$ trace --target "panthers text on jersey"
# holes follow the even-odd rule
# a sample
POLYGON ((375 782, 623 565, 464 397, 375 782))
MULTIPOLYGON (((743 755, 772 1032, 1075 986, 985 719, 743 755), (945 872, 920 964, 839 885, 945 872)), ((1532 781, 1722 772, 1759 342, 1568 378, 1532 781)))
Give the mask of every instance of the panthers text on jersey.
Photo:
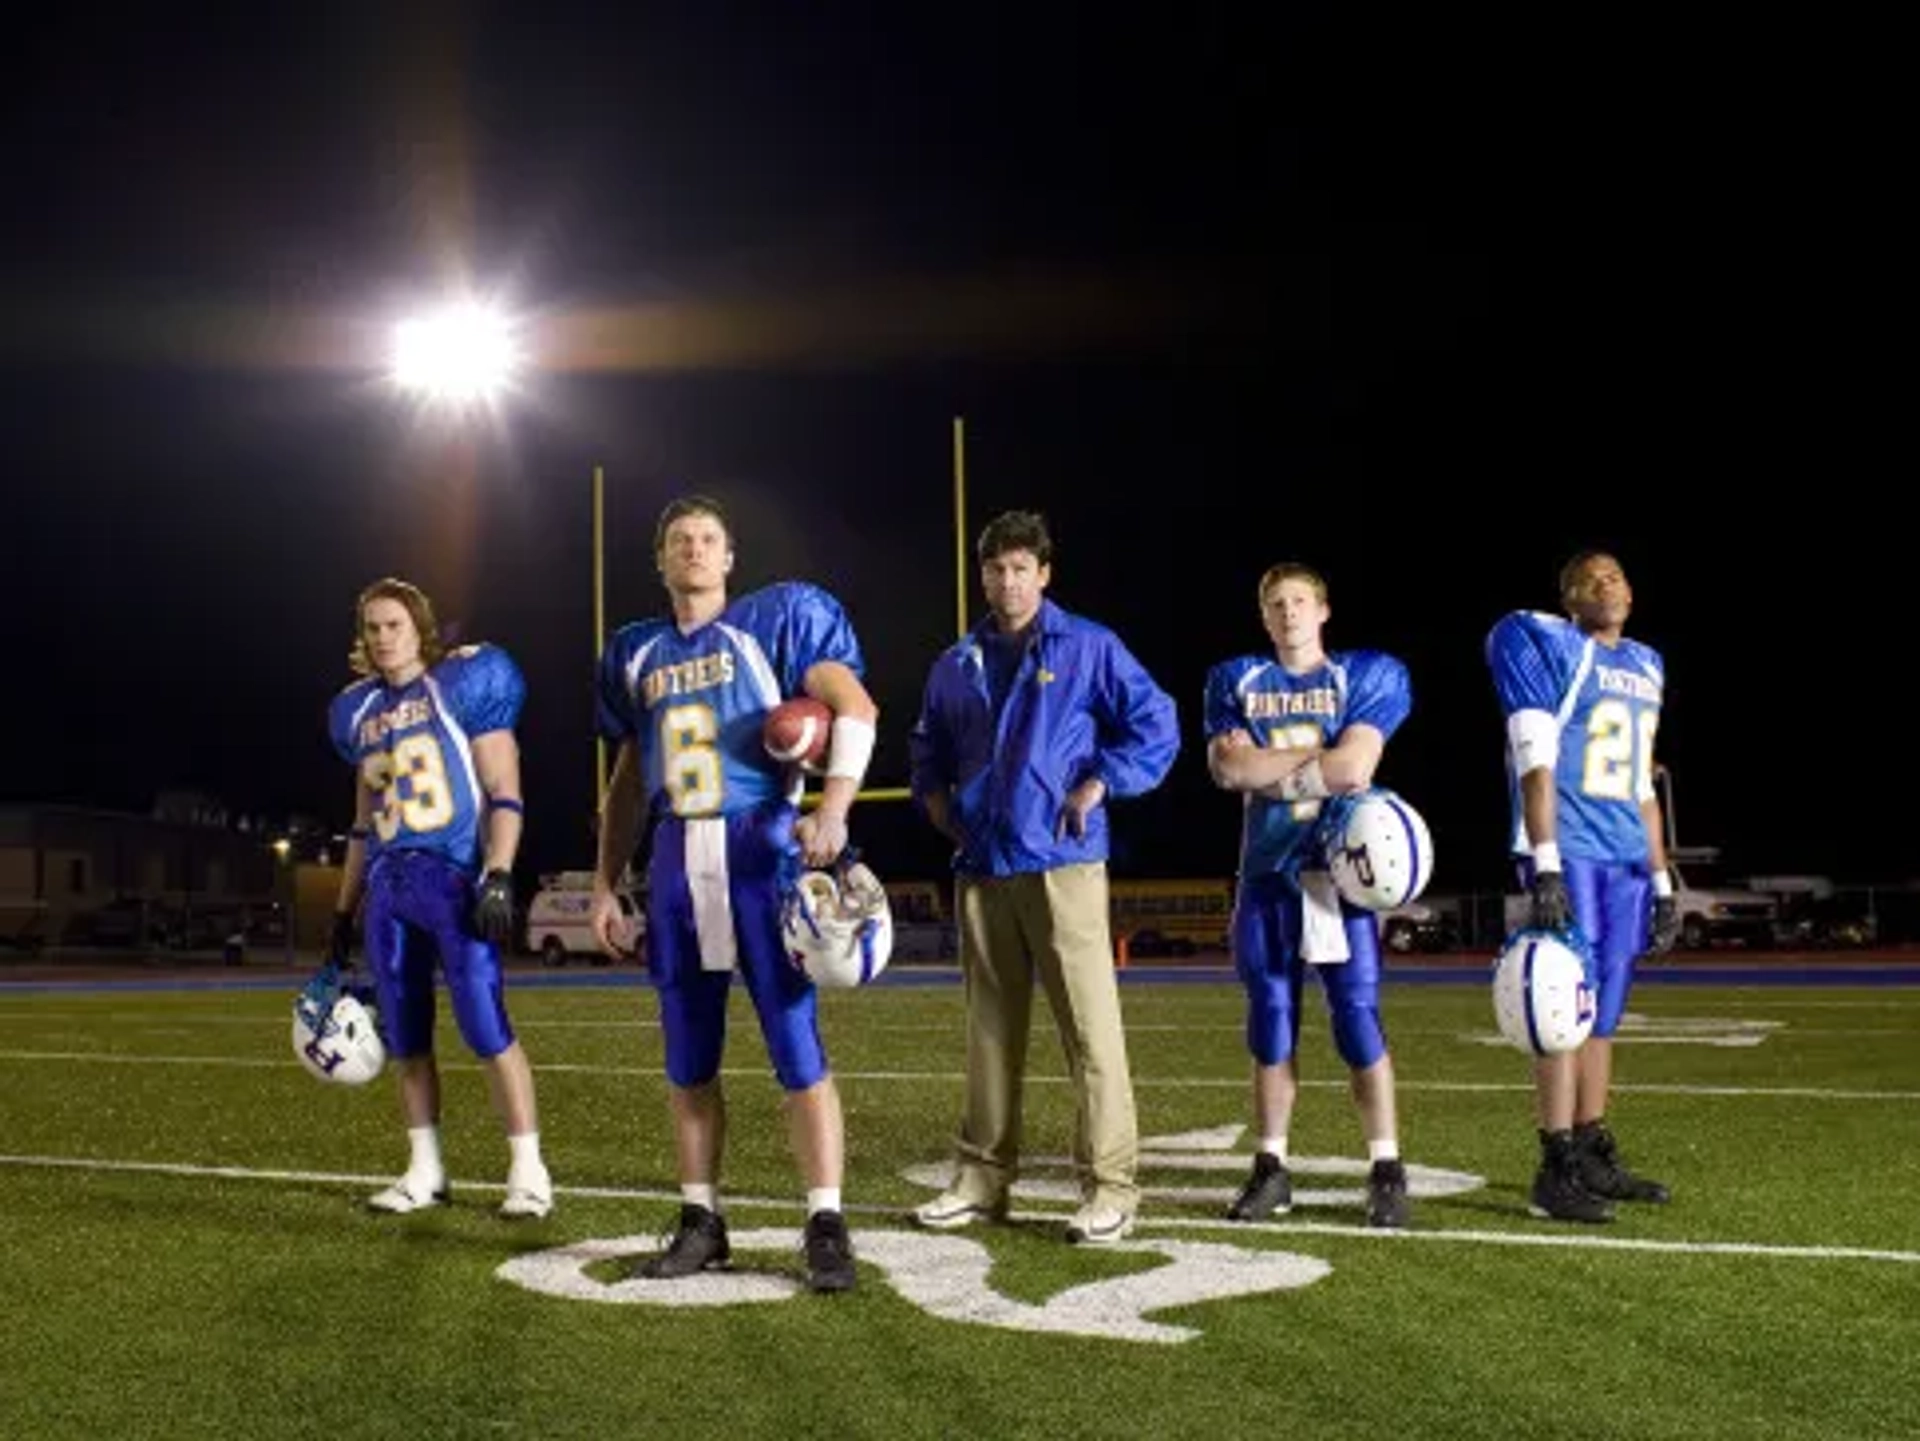
MULTIPOLYGON (((1639 803, 1652 792, 1653 751, 1664 686, 1664 666, 1657 651, 1627 637, 1608 647, 1565 618, 1525 610, 1503 618, 1489 634, 1485 652, 1504 717, 1535 709, 1554 717, 1560 735, 1556 774, 1558 846, 1563 854, 1606 863, 1635 864, 1646 862, 1650 851, 1639 803)), ((1529 852, 1510 744, 1507 762, 1515 855, 1529 852)))
POLYGON ((649 809, 682 818, 730 815, 791 794, 789 775, 763 748, 762 728, 767 712, 783 699, 800 694, 806 672, 817 663, 836 660, 861 675, 864 665, 852 626, 837 600, 816 586, 787 581, 735 598, 716 618, 684 634, 670 617, 624 625, 611 639, 600 662, 598 709, 600 731, 611 743, 636 742, 649 809))
MULTIPOLYGON (((1271 655, 1249 655, 1213 666, 1206 681, 1204 723, 1207 742, 1237 729, 1247 732, 1257 744, 1273 748, 1333 745, 1346 726, 1364 722, 1389 739, 1411 711, 1411 682, 1405 666, 1395 657, 1376 651, 1330 653, 1317 667, 1299 674, 1290 673, 1271 655)), ((1242 878, 1275 873, 1296 876, 1317 856, 1311 844, 1321 803, 1314 800, 1290 802, 1251 794, 1247 797, 1240 863, 1242 878)))
POLYGON ((525 683, 514 661, 497 646, 481 644, 455 649, 408 684, 394 688, 376 675, 351 684, 334 698, 329 711, 329 734, 336 749, 357 771, 373 800, 371 833, 367 839, 369 864, 390 849, 418 849, 437 853, 466 872, 478 870, 484 846, 486 799, 473 761, 474 737, 515 727, 524 700, 525 683))

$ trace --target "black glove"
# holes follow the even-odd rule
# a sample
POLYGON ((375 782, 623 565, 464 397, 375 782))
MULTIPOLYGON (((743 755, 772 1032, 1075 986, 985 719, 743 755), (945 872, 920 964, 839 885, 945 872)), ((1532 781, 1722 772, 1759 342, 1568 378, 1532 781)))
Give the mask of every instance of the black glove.
POLYGON ((1531 886, 1529 923, 1532 927, 1557 931, 1565 928, 1572 922, 1573 914, 1569 894, 1562 874, 1557 871, 1541 871, 1536 874, 1531 886))
POLYGON ((350 969, 352 965, 351 957, 354 935, 354 918, 352 912, 336 912, 333 921, 327 956, 328 964, 342 970, 350 969))
POLYGON ((472 919, 474 928, 481 937, 497 946, 505 946, 512 940, 514 925, 514 904, 511 874, 507 870, 495 868, 487 871, 479 884, 472 919))
POLYGON ((1653 901, 1649 947, 1651 953, 1659 954, 1671 951, 1678 941, 1681 933, 1681 922, 1676 898, 1669 896, 1656 896, 1653 901))

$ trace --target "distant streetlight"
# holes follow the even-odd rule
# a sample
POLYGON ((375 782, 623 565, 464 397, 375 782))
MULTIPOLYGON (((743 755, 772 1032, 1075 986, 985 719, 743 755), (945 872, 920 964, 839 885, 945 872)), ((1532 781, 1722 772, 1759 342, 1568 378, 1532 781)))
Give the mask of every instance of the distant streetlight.
POLYGON ((403 321, 395 326, 391 378, 400 387, 432 399, 458 404, 488 401, 510 382, 521 358, 510 321, 485 305, 467 303, 403 321))
POLYGON ((278 862, 276 891, 284 898, 280 902, 283 933, 284 960, 289 969, 295 964, 295 940, 294 931, 297 896, 297 882, 289 862, 293 847, 290 837, 278 836, 270 844, 278 862))

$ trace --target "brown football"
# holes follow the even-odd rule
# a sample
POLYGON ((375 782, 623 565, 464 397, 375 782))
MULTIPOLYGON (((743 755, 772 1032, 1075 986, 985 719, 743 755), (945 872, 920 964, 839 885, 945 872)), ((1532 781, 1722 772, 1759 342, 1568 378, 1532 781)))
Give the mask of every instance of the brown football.
POLYGON ((800 766, 809 772, 818 773, 825 763, 828 751, 833 714, 827 705, 813 697, 801 696, 781 702, 769 712, 763 725, 763 742, 768 753, 779 761, 800 766))

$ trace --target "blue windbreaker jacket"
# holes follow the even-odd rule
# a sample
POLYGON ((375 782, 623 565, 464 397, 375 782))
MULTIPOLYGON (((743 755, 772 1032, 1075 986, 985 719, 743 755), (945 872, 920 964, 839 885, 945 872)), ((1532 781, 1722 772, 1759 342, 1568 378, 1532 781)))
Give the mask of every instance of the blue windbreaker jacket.
POLYGON ((1142 795, 1163 781, 1179 749, 1179 729, 1175 704, 1112 631, 1044 600, 1032 636, 994 729, 981 639, 992 617, 935 659, 911 739, 911 787, 917 805, 929 794, 951 788, 951 815, 967 839, 953 860, 957 873, 1002 877, 1108 858, 1109 835, 1105 804, 1090 813, 1083 836, 1062 835, 1059 822, 1066 794, 1090 776, 1105 781, 1108 800, 1142 795))

